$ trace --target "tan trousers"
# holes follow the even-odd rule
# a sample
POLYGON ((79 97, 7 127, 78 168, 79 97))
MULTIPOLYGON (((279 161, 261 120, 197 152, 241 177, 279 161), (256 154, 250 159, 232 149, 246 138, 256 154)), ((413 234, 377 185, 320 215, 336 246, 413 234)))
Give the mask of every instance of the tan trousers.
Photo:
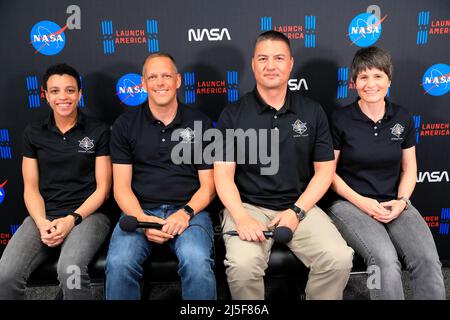
MULTIPOLYGON (((310 270, 305 292, 307 299, 342 299, 344 289, 347 283, 352 266, 353 250, 346 243, 330 219, 319 207, 315 206, 308 212, 306 217, 298 226, 294 233, 293 238, 287 245, 290 249, 310 270)), ((264 300, 264 277, 274 239, 268 239, 263 242, 256 242, 242 241, 236 236, 223 235, 226 248, 225 262, 227 278, 232 298, 238 300, 245 299, 264 300)), ((244 207, 251 216, 267 225, 280 212, 244 203, 244 207)), ((237 229, 229 211, 225 209, 223 215, 222 227, 224 232, 237 229)))

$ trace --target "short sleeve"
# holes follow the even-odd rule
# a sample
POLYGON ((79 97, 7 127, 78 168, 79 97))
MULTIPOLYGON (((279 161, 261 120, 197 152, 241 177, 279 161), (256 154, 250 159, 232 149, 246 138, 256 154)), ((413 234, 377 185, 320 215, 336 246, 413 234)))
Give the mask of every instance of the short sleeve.
POLYGON ((221 154, 216 154, 215 161, 226 162, 236 162, 236 155, 234 150, 236 150, 235 145, 235 135, 234 133, 236 128, 231 115, 231 108, 225 108, 222 112, 217 123, 216 128, 221 132, 223 139, 223 145, 221 154))
POLYGON ((23 135, 22 146, 22 154, 24 157, 33 158, 37 158, 37 154, 36 149, 31 140, 31 127, 27 126, 24 131, 23 135))
POLYGON ((328 121, 326 115, 321 106, 318 107, 318 108, 316 125, 317 123, 316 138, 315 136, 314 148, 313 161, 327 161, 334 160, 334 155, 333 146, 330 133, 328 121))
POLYGON ((129 140, 127 127, 124 122, 124 118, 119 117, 113 125, 111 133, 110 149, 111 155, 112 163, 121 164, 132 164, 132 157, 129 140))
POLYGON ((332 115, 331 120, 331 132, 334 150, 341 150, 343 145, 341 134, 341 130, 340 130, 336 112, 335 111, 332 115))
MULTIPOLYGON (((207 163, 206 164, 205 159, 202 155, 202 163, 201 164, 197 164, 196 167, 199 170, 205 170, 214 168, 212 163, 207 163)), ((206 118, 202 120, 202 124, 203 128, 204 131, 212 129, 212 123, 210 119, 208 118, 206 118)), ((203 139, 202 140, 202 154, 206 147, 214 142, 206 141, 203 139)))
POLYGON ((110 130, 108 126, 106 125, 102 125, 102 130, 99 136, 99 138, 97 142, 96 155, 97 156, 106 156, 110 154, 109 148, 110 140, 110 130))
POLYGON ((416 142, 416 136, 415 138, 416 133, 415 130, 413 117, 410 114, 409 117, 409 122, 406 131, 405 138, 401 146, 402 149, 406 149, 415 146, 416 142))

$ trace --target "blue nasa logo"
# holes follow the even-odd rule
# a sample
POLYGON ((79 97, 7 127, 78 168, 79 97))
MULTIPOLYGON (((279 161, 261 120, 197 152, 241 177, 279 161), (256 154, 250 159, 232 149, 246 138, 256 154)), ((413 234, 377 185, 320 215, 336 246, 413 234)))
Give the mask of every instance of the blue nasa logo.
POLYGON ((422 81, 422 85, 424 90, 424 94, 429 94, 433 96, 440 96, 446 94, 450 89, 450 67, 445 64, 435 64, 426 70, 423 76, 422 81))
POLYGON ((120 100, 125 104, 129 106, 136 106, 141 104, 146 101, 148 96, 147 91, 143 88, 140 75, 134 73, 130 73, 121 77, 118 81, 116 87, 116 93, 120 100))
POLYGON ((34 25, 30 33, 30 37, 31 43, 36 50, 35 53, 39 52, 40 53, 46 55, 55 55, 62 51, 65 46, 66 40, 65 36, 64 31, 67 27, 62 28, 57 24, 51 21, 44 20, 39 22, 34 25))
POLYGON ((382 31, 381 20, 373 14, 369 13, 362 13, 353 18, 348 28, 348 33, 349 37, 353 44, 355 44, 361 47, 366 47, 374 44, 378 40, 381 35, 382 31))
POLYGON ((0 183, 0 204, 4 201, 5 197, 5 192, 3 187, 5 186, 8 180, 4 181, 1 185, 0 183))

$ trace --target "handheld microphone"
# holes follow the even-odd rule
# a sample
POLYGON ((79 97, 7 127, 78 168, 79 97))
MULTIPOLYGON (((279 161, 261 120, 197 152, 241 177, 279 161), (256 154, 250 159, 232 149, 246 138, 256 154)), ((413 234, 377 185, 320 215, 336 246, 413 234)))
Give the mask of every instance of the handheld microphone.
POLYGON ((164 226, 158 223, 148 222, 142 222, 138 221, 136 217, 132 216, 125 216, 120 219, 119 224, 120 227, 123 231, 128 232, 135 232, 137 228, 151 228, 160 230, 160 229, 164 226))
MULTIPOLYGON (((287 227, 283 226, 281 226, 276 228, 272 231, 263 231, 264 236, 267 238, 273 238, 275 242, 280 243, 287 243, 292 240, 293 234, 291 229, 287 227)), ((234 236, 238 236, 238 232, 234 230, 223 233, 226 235, 234 236)))

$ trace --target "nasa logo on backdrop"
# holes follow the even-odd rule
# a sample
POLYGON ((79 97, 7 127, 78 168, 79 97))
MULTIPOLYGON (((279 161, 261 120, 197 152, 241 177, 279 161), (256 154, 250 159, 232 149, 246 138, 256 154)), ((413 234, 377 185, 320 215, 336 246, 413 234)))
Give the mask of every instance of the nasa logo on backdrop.
POLYGON ((184 73, 183 78, 184 89, 185 95, 185 104, 195 104, 197 96, 202 95, 227 95, 228 102, 234 102, 239 99, 238 88, 239 82, 238 75, 238 71, 227 71, 226 80, 222 79, 208 80, 203 79, 198 81, 196 72, 188 72, 184 73))
POLYGON ((9 180, 5 180, 4 182, 0 184, 0 204, 3 203, 6 194, 5 193, 4 187, 8 181, 9 180))
POLYGON ((434 96, 441 96, 446 94, 450 89, 450 66, 440 63, 442 64, 437 64, 433 65, 427 69, 423 75, 422 80, 422 84, 424 92, 424 95, 427 94, 434 96))
POLYGON ((128 73, 121 77, 118 81, 116 85, 116 94, 123 104, 130 106, 137 106, 145 102, 148 96, 147 91, 143 87, 142 82, 141 75, 134 73, 128 73))
POLYGON ((66 44, 66 38, 65 31, 68 30, 81 29, 81 11, 78 5, 71 5, 67 7, 66 13, 71 14, 66 20, 66 24, 61 27, 59 24, 49 20, 42 20, 33 25, 30 32, 30 43, 35 50, 34 54, 38 53, 49 56, 59 54, 64 48, 66 44))
POLYGON ((44 55, 56 55, 64 49, 66 41, 66 37, 64 31, 67 28, 63 28, 54 22, 46 20, 37 23, 33 26, 31 31, 30 36, 31 43, 36 50, 35 53, 40 53, 44 55))
POLYGON ((387 17, 381 18, 381 11, 380 6, 372 5, 368 7, 366 12, 358 14, 353 18, 348 27, 348 37, 352 44, 355 44, 360 47, 367 47, 372 45, 376 43, 380 37, 382 33, 382 23, 387 17))

